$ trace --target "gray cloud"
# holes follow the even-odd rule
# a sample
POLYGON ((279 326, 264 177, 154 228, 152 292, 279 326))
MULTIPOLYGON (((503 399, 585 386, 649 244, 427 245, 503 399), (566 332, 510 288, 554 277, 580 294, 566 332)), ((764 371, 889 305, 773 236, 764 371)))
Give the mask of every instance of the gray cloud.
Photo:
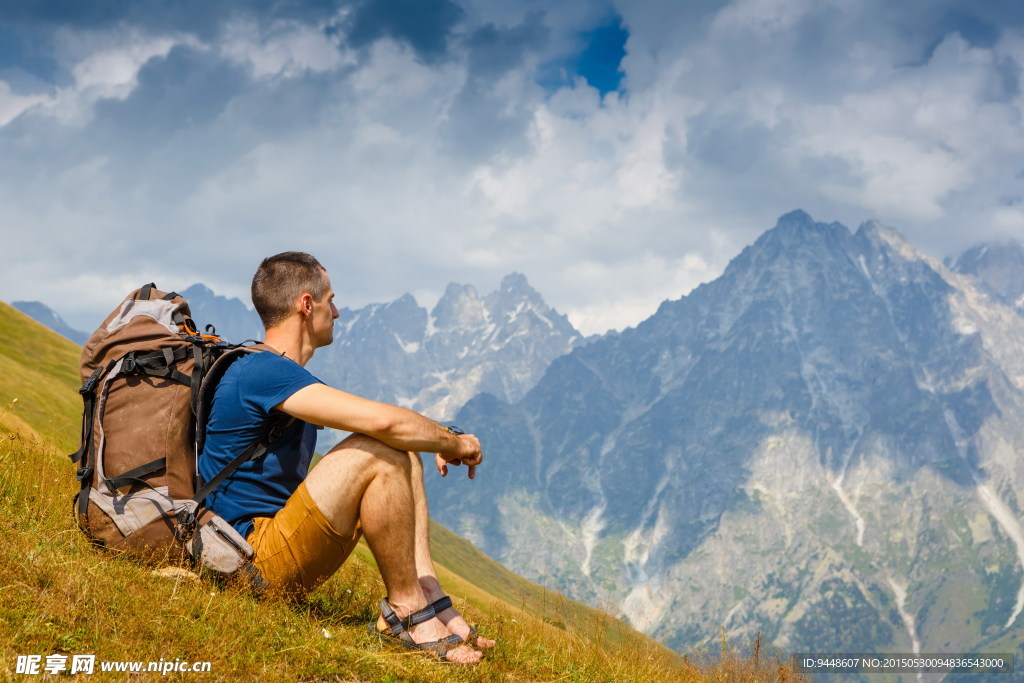
POLYGON ((523 271, 544 296, 591 332, 632 323, 710 276, 783 213, 800 206, 820 220, 855 224, 876 216, 939 257, 982 237, 1024 237, 1024 134, 1020 122, 1024 19, 1017 3, 747 0, 671 3, 642 0, 617 4, 575 0, 541 6, 534 2, 376 0, 358 3, 121 3, 89 8, 78 3, 7 3, 0 11, 0 218, 10 259, 0 278, 0 299, 41 298, 83 329, 118 294, 145 279, 180 288, 201 280, 224 293, 243 297, 252 269, 265 254, 294 248, 313 251, 331 270, 344 304, 355 306, 412 292, 436 296, 450 280, 493 289, 506 271, 523 271), (619 14, 628 33, 622 92, 602 95, 579 79, 571 66, 586 48, 584 36, 619 14), (71 290, 78 295, 75 311, 59 304, 71 290))
POLYGON ((448 150, 454 155, 469 162, 486 160, 498 154, 517 156, 530 148, 525 138, 536 106, 543 93, 526 78, 515 84, 516 96, 511 97, 507 88, 496 88, 495 84, 512 72, 523 68, 530 57, 546 47, 551 31, 545 26, 543 12, 529 12, 521 25, 506 28, 487 23, 466 36, 463 46, 467 53, 466 77, 462 89, 453 101, 442 130, 448 150))
POLYGON ((430 64, 447 56, 449 37, 464 14, 460 6, 448 0, 363 0, 356 8, 347 23, 348 39, 355 48, 364 47, 384 37, 388 37, 405 42, 413 48, 421 59, 430 64))
POLYGON ((89 30, 106 29, 120 25, 131 25, 154 31, 172 31, 192 33, 207 41, 216 38, 224 24, 241 17, 248 17, 270 22, 280 19, 290 19, 314 22, 329 19, 350 3, 345 0, 250 0, 244 2, 209 2, 205 0, 178 0, 174 3, 160 0, 107 0, 103 2, 80 2, 76 0, 6 0, 0 7, 0 22, 34 30, 44 27, 65 27, 75 30, 89 30))
POLYGON ((532 11, 527 14, 522 24, 509 28, 502 28, 489 23, 474 30, 465 40, 471 77, 479 82, 499 77, 516 67, 522 65, 527 55, 537 52, 547 44, 551 31, 544 23, 545 14, 540 11, 532 11))

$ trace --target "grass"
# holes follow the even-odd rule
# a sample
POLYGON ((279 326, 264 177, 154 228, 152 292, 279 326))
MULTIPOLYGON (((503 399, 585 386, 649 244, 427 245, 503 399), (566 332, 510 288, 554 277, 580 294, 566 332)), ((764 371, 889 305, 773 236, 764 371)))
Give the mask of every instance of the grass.
MULTIPOLYGON (((680 657, 610 616, 546 590, 511 573, 441 526, 431 530, 440 578, 469 620, 500 643, 477 668, 447 666, 391 646, 365 630, 384 591, 369 551, 361 545, 339 572, 305 601, 296 605, 275 599, 259 599, 206 578, 157 576, 152 568, 92 547, 76 527, 70 503, 77 488, 66 453, 74 449, 78 431, 77 348, 0 304, 0 370, 0 394, 0 568, 0 678, 22 679, 15 671, 17 655, 92 654, 101 661, 210 661, 211 672, 169 674, 186 680, 391 681, 611 681, 798 680, 791 667, 780 664, 778 657, 764 660, 724 649, 718 657, 680 657)), ((96 673, 98 680, 126 675, 96 673)))

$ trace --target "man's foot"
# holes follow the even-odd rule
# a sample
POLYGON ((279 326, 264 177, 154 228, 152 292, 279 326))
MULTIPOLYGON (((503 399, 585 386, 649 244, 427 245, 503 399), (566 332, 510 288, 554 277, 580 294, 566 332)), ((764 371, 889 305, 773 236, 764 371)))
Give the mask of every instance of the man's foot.
MULTIPOLYGON (((437 618, 435 617, 415 625, 405 631, 415 644, 440 643, 450 638, 454 634, 437 618)), ((443 657, 448 661, 459 664, 468 665, 475 665, 483 658, 482 653, 463 644, 459 644, 453 647, 449 646, 440 648, 445 651, 443 657)), ((391 637, 391 628, 383 614, 377 618, 376 628, 379 635, 391 637)), ((395 605, 395 613, 400 619, 404 619, 411 611, 395 605)), ((435 648, 424 649, 423 652, 441 651, 435 648)))
POLYGON ((482 649, 490 649, 495 647, 496 641, 480 636, 475 629, 468 624, 463 617, 454 607, 451 600, 445 595, 436 580, 425 583, 437 585, 433 590, 429 590, 428 586, 422 586, 427 599, 434 606, 437 616, 450 632, 461 637, 466 644, 482 649))

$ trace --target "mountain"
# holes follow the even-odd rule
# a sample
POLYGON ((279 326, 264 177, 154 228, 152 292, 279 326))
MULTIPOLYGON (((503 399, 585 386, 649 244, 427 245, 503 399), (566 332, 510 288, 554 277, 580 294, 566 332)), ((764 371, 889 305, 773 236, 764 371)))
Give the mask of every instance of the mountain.
POLYGON ((88 338, 89 334, 70 327, 58 314, 41 302, 33 301, 13 301, 11 306, 57 333, 81 346, 88 338))
POLYGON ((233 343, 239 343, 249 339, 263 340, 264 330, 257 314, 238 299, 215 294, 210 288, 198 282, 180 292, 189 303, 190 312, 201 333, 207 333, 206 325, 211 325, 218 336, 233 343))
POLYGON ((979 280, 983 289, 1019 311, 1024 311, 1024 243, 1017 241, 1009 241, 978 244, 968 249, 953 262, 946 261, 952 271, 973 276, 979 280))
POLYGON ((752 638, 759 629, 768 643, 794 652, 1013 652, 1022 633, 1024 532, 1021 526, 1024 427, 1024 319, 982 292, 975 281, 925 257, 896 232, 871 221, 852 233, 842 225, 818 223, 801 210, 788 214, 731 262, 721 277, 660 308, 638 327, 591 342, 554 361, 538 384, 516 403, 483 394, 461 408, 457 423, 481 436, 486 461, 468 486, 430 479, 428 491, 435 517, 516 572, 588 602, 616 610, 635 625, 677 649, 693 648, 723 626, 730 639, 752 638))
MULTIPOLYGON (((481 297, 472 286, 452 283, 430 313, 408 294, 388 303, 372 304, 359 309, 341 308, 333 345, 318 350, 308 368, 328 384, 368 398, 406 406, 440 420, 450 419, 462 404, 482 391, 513 401, 522 397, 542 375, 551 361, 584 341, 564 316, 549 307, 521 274, 506 275, 497 291, 481 297)), ((183 291, 200 329, 210 322, 226 340, 262 339, 262 328, 256 315, 239 300, 218 296, 199 283, 183 291)))
POLYGON ((503 279, 498 290, 482 297, 470 285, 451 284, 429 314, 409 294, 387 304, 371 305, 358 310, 342 309, 336 325, 335 344, 320 351, 311 364, 314 372, 328 383, 360 395, 409 407, 439 420, 449 420, 460 406, 479 392, 488 392, 507 400, 518 400, 533 386, 553 359, 565 354, 584 340, 563 315, 549 307, 521 274, 510 274, 503 279))
MULTIPOLYGON (((334 344, 318 350, 308 368, 326 383, 368 398, 406 406, 441 421, 450 420, 461 405, 482 391, 510 401, 518 400, 534 385, 553 360, 585 342, 565 316, 548 306, 523 275, 514 272, 503 279, 498 290, 481 297, 472 286, 452 283, 430 313, 407 294, 389 303, 372 304, 359 309, 342 308, 336 324, 334 344)), ((236 343, 249 339, 262 339, 264 331, 257 314, 238 299, 215 294, 208 286, 198 283, 179 291, 189 302, 191 313, 202 333, 210 326, 223 339, 236 343)), ((89 335, 72 330, 52 311, 38 302, 18 302, 14 305, 52 329, 82 345, 89 335)))

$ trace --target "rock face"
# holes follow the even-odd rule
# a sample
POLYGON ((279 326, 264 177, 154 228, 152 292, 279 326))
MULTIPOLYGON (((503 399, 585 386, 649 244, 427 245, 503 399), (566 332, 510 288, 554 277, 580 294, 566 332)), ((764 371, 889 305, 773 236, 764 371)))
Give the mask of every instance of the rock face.
POLYGON ((412 408, 437 420, 450 420, 464 403, 481 391, 512 401, 518 400, 536 383, 553 359, 565 354, 584 340, 564 316, 549 307, 521 274, 506 275, 498 290, 481 298, 472 286, 451 284, 431 312, 419 306, 410 294, 389 303, 368 306, 358 310, 341 309, 335 332, 335 343, 317 353, 310 369, 328 383, 356 394, 412 408))
POLYGON ((33 301, 13 301, 11 306, 45 326, 79 345, 83 345, 88 338, 89 334, 70 327, 58 314, 41 302, 33 301))
POLYGON ((983 289, 995 297, 1012 306, 1020 313, 1024 313, 1024 243, 1017 241, 979 244, 967 250, 954 261, 947 263, 952 271, 976 277, 983 289))
MULTIPOLYGON (((409 407, 441 421, 451 419, 459 407, 479 392, 487 392, 506 400, 518 400, 534 385, 554 358, 565 354, 584 340, 564 316, 549 307, 521 274, 510 274, 503 279, 498 290, 481 298, 472 286, 451 284, 431 313, 419 306, 410 294, 386 304, 373 304, 357 310, 343 308, 336 323, 334 344, 318 350, 308 367, 319 378, 333 386, 361 396, 409 407)), ((189 301, 193 316, 201 327, 210 322, 223 337, 236 343, 247 338, 262 339, 263 329, 256 314, 238 300, 218 296, 203 285, 195 285, 181 292, 189 301)))
POLYGON ((208 332, 206 326, 211 325, 216 334, 233 343, 240 343, 248 339, 263 340, 264 329, 257 314, 246 306, 241 300, 218 295, 205 285, 197 283, 181 291, 182 296, 188 301, 192 316, 202 334, 208 332))
POLYGON ((973 281, 923 256, 894 231, 870 222, 854 233, 839 224, 821 224, 797 210, 736 257, 720 278, 662 307, 638 327, 594 341, 553 362, 541 381, 520 400, 511 403, 483 394, 458 412, 458 424, 482 436, 487 460, 474 481, 427 478, 433 516, 520 574, 625 616, 635 625, 681 650, 715 639, 723 625, 731 639, 752 638, 760 630, 768 642, 792 652, 929 652, 1014 651, 1022 623, 1024 535, 1020 522, 1024 473, 1018 453, 1024 450, 1024 320, 973 281))

